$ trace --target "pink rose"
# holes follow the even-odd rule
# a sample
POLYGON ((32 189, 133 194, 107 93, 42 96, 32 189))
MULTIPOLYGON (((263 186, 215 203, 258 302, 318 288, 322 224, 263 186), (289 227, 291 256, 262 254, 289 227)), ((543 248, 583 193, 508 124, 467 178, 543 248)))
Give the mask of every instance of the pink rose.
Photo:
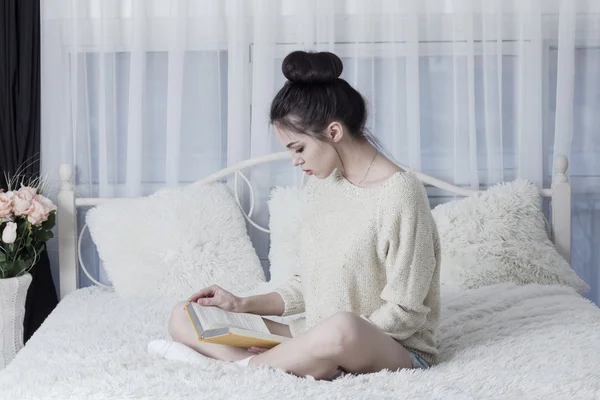
POLYGON ((13 222, 8 222, 2 233, 2 241, 8 244, 14 243, 16 239, 16 234, 17 224, 13 222))
POLYGON ((18 190, 18 192, 23 194, 27 200, 31 201, 37 194, 37 188, 31 188, 33 187, 24 186, 21 182, 21 189, 18 190))
POLYGON ((49 213, 57 210, 57 208, 50 199, 49 199, 44 196, 40 195, 35 195, 35 199, 42 203, 48 214, 49 213))
POLYGON ((3 193, 5 192, 0 192, 0 219, 12 217, 12 209, 13 205, 12 203, 12 199, 14 196, 14 192, 10 191, 12 192, 3 193))
POLYGON ((12 210, 15 216, 20 216, 24 214, 29 214, 30 210, 32 206, 31 202, 33 199, 33 197, 30 197, 30 192, 26 191, 22 191, 22 189, 14 193, 12 200, 12 210))
POLYGON ((31 209, 27 212, 29 222, 34 225, 37 225, 47 220, 50 213, 51 212, 56 210, 56 206, 48 199, 45 197, 40 195, 36 195, 31 202, 31 209))

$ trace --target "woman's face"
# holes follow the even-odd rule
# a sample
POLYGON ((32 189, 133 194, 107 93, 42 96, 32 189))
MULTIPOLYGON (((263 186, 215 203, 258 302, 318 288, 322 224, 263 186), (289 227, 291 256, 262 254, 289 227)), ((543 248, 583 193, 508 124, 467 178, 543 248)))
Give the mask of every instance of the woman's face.
POLYGON ((334 148, 328 143, 314 138, 309 135, 296 133, 275 127, 275 133, 280 144, 290 152, 293 166, 300 166, 305 173, 321 179, 328 177, 337 166, 338 158, 334 148))

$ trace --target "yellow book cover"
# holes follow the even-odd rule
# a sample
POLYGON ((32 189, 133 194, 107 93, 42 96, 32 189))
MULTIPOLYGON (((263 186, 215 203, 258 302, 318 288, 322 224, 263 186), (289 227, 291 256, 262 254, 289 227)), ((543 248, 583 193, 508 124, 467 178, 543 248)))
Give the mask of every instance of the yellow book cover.
POLYGON ((200 341, 211 343, 228 345, 245 348, 256 347, 271 348, 290 338, 282 336, 271 334, 263 320, 260 316, 253 314, 228 312, 215 307, 205 307, 201 306, 196 303, 190 303, 185 306, 188 315, 200 341))

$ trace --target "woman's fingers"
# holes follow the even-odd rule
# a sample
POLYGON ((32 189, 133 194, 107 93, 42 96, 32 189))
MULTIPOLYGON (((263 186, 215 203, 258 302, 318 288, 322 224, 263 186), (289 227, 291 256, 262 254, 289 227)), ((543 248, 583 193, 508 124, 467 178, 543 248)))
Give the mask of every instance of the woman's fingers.
POLYGON ((191 296, 188 299, 189 302, 195 302, 199 299, 213 296, 216 290, 215 285, 208 287, 201 290, 195 293, 191 296))
POLYGON ((203 297, 205 298, 200 298, 196 300, 196 303, 203 306, 211 306, 215 305, 215 298, 213 297, 203 297))
POLYGON ((252 353, 259 354, 264 352, 270 349, 266 348, 258 347, 251 347, 247 349, 249 350, 248 351, 252 353))

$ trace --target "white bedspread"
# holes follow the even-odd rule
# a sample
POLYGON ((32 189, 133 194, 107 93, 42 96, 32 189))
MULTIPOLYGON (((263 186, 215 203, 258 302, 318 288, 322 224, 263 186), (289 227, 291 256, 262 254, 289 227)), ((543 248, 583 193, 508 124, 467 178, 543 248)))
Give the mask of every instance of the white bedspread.
POLYGON ((175 300, 125 301, 110 291, 96 287, 78 290, 63 301, 8 367, 0 372, 0 399, 127 399, 140 398, 163 399, 388 399, 555 398, 600 399, 600 310, 570 289, 557 286, 538 286, 498 285, 460 293, 443 292, 443 317, 439 332, 441 364, 429 370, 409 370, 344 377, 332 382, 322 382, 297 377, 264 367, 243 369, 235 365, 207 359, 206 363, 195 366, 157 358, 146 353, 148 340, 167 337, 166 326, 169 311, 175 300))

